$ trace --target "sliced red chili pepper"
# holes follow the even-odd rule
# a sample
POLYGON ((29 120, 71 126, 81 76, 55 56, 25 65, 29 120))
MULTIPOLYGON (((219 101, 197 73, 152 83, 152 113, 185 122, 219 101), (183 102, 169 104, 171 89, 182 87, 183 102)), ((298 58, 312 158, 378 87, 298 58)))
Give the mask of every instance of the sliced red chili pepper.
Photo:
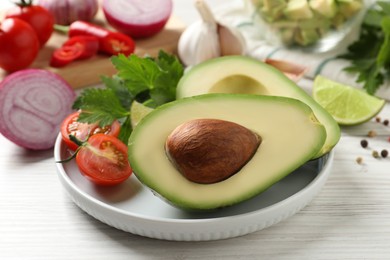
POLYGON ((101 39, 107 36, 110 32, 110 31, 104 28, 87 22, 81 21, 76 21, 69 25, 68 36, 72 37, 80 35, 88 35, 98 37, 96 38, 101 39))
POLYGON ((54 51, 50 61, 50 66, 55 67, 62 67, 77 59, 81 56, 83 51, 79 48, 73 45, 74 46, 64 46, 54 51))
POLYGON ((86 59, 91 57, 95 55, 97 52, 99 48, 99 41, 97 37, 93 36, 84 35, 80 35, 71 38, 66 41, 63 45, 64 46, 74 46, 82 50, 82 53, 78 59, 86 59))
POLYGON ((113 33, 108 34, 101 43, 100 50, 107 53, 114 55, 119 55, 117 54, 121 53, 127 56, 133 53, 135 48, 135 44, 133 40, 129 37, 121 33, 117 32, 111 32, 113 33))
POLYGON ((111 31, 99 26, 87 22, 81 21, 76 21, 71 24, 69 28, 68 34, 71 38, 76 36, 83 35, 88 35, 97 37, 99 40, 99 51, 112 55, 116 55, 122 53, 125 55, 129 55, 134 52, 135 46, 134 40, 130 37, 124 34, 119 32, 115 32, 111 31))

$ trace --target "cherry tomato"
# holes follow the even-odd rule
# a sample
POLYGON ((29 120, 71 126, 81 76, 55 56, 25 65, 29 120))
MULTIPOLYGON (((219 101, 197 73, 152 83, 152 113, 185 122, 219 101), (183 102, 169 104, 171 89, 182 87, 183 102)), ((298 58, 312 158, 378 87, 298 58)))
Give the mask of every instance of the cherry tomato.
POLYGON ((77 121, 79 116, 80 112, 74 112, 64 119, 61 125, 61 133, 63 141, 65 142, 69 149, 75 151, 79 146, 69 139, 70 134, 74 136, 79 140, 84 141, 88 139, 88 133, 90 136, 92 135, 100 133, 107 135, 110 135, 116 137, 119 135, 120 129, 120 122, 116 121, 110 126, 106 126, 103 128, 99 127, 98 124, 92 124, 82 123, 77 121))
POLYGON ((126 180, 131 175, 132 170, 128 161, 127 146, 115 137, 103 134, 95 134, 88 139, 87 143, 84 144, 78 152, 76 156, 76 162, 81 173, 92 182, 99 185, 109 186, 118 184, 126 180))
POLYGON ((54 17, 49 11, 42 7, 37 5, 31 5, 31 3, 25 3, 15 7, 8 10, 6 14, 6 18, 18 18, 23 20, 29 24, 35 31, 40 43, 40 46, 43 46, 48 40, 53 33, 54 17))
POLYGON ((9 72, 11 72, 26 68, 34 61, 37 56, 39 49, 39 41, 35 32, 29 24, 22 20, 17 18, 8 18, 3 21, 0 25, 0 67, 9 72))

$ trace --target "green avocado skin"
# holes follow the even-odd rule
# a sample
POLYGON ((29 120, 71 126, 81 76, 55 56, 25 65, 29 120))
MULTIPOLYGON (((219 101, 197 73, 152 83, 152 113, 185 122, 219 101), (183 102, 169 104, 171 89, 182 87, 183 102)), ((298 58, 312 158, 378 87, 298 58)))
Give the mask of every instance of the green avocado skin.
POLYGON ((285 97, 241 94, 230 94, 219 93, 201 95, 180 99, 166 104, 156 109, 143 118, 134 130, 129 139, 128 146, 129 161, 136 177, 156 195, 173 206, 186 210, 197 211, 212 210, 233 205, 251 198, 264 191, 311 159, 320 151, 326 139, 326 130, 318 121, 309 106, 299 100, 285 97), (180 124, 196 118, 212 118, 235 122, 259 134, 263 139, 262 143, 253 157, 241 170, 226 180, 211 184, 200 184, 189 181, 181 174, 169 160, 165 152, 164 145, 167 137, 173 129, 180 124))
POLYGON ((177 89, 177 99, 210 93, 227 93, 264 95, 289 97, 300 100, 310 106, 318 120, 326 127, 327 139, 322 148, 312 159, 318 158, 329 152, 339 141, 341 134, 340 127, 333 117, 307 93, 280 71, 273 67, 265 63, 250 57, 244 56, 225 56, 209 60, 193 67, 183 76, 179 82, 177 89))

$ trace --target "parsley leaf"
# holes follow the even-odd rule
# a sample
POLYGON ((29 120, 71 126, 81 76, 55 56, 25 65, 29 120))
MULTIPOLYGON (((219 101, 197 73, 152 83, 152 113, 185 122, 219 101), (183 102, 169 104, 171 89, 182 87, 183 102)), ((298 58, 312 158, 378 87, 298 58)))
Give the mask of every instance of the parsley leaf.
POLYGON ((139 93, 152 87, 155 80, 159 72, 159 69, 156 63, 155 63, 149 58, 141 58, 135 55, 132 55, 128 57, 122 54, 117 55, 112 58, 112 62, 115 67, 118 71, 118 75, 124 82, 126 86, 132 94, 136 95, 139 93))
POLYGON ((178 83, 184 72, 183 66, 176 56, 160 51, 157 58, 146 57, 142 58, 134 54, 127 57, 121 54, 117 56, 112 57, 111 61, 117 70, 117 74, 110 77, 106 76, 100 77, 106 88, 96 88, 86 89, 81 93, 73 104, 73 108, 83 110, 79 117, 79 122, 94 123, 98 122, 100 126, 110 125, 115 120, 121 121, 121 130, 118 138, 126 144, 132 130, 131 124, 130 109, 133 101, 137 101, 153 108, 176 99, 176 88, 178 83))
POLYGON ((359 39, 348 47, 348 52, 340 56, 351 61, 351 66, 345 68, 345 71, 358 74, 357 82, 362 83, 366 92, 373 95, 381 86, 386 78, 386 76, 390 74, 390 2, 386 1, 378 1, 375 5, 367 11, 362 24, 359 39))
POLYGON ((123 108, 125 108, 128 112, 135 97, 134 96, 124 84, 123 80, 116 75, 115 75, 111 77, 103 76, 101 78, 106 87, 112 89, 112 90, 120 102, 123 108))
POLYGON ((152 107, 156 107, 165 103, 175 100, 176 94, 176 87, 179 80, 182 76, 184 71, 183 66, 176 57, 160 51, 158 55, 157 59, 150 58, 141 58, 135 55, 128 57, 121 55, 112 58, 112 62, 118 71, 118 75, 124 82, 124 84, 137 101, 147 104, 152 107))
POLYGON ((80 114, 79 121, 91 123, 98 122, 100 126, 111 125, 115 119, 126 117, 130 113, 126 109, 122 107, 120 101, 112 89, 107 89, 91 88, 83 91, 79 97, 78 97, 73 105, 73 109, 81 109, 83 112, 80 114))

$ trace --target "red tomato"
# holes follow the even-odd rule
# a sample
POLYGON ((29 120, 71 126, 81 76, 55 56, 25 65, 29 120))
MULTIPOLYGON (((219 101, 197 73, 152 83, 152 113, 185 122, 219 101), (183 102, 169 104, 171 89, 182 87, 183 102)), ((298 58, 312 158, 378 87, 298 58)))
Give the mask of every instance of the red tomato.
POLYGON ((43 46, 48 40, 53 32, 54 18, 52 14, 44 8, 38 5, 34 5, 26 4, 27 5, 17 6, 7 11, 6 18, 18 18, 23 20, 29 24, 33 28, 37 35, 41 46, 43 46))
POLYGON ((92 182, 99 185, 109 186, 118 184, 126 180, 131 175, 132 170, 128 161, 127 146, 115 137, 103 134, 96 134, 91 136, 78 152, 76 156, 76 162, 81 173, 92 182))
POLYGON ((69 149, 75 151, 79 146, 69 139, 70 134, 74 136, 81 141, 86 141, 88 138, 88 133, 90 136, 99 133, 116 137, 119 135, 120 129, 120 122, 116 121, 110 126, 106 126, 103 128, 99 127, 98 124, 90 124, 78 122, 79 112, 74 112, 64 119, 61 125, 61 133, 63 141, 65 142, 69 149))
POLYGON ((30 25, 24 21, 16 18, 8 18, 3 21, 0 25, 0 67, 9 72, 11 72, 22 69, 27 68, 34 61, 37 56, 39 49, 39 41, 36 34, 30 25))

